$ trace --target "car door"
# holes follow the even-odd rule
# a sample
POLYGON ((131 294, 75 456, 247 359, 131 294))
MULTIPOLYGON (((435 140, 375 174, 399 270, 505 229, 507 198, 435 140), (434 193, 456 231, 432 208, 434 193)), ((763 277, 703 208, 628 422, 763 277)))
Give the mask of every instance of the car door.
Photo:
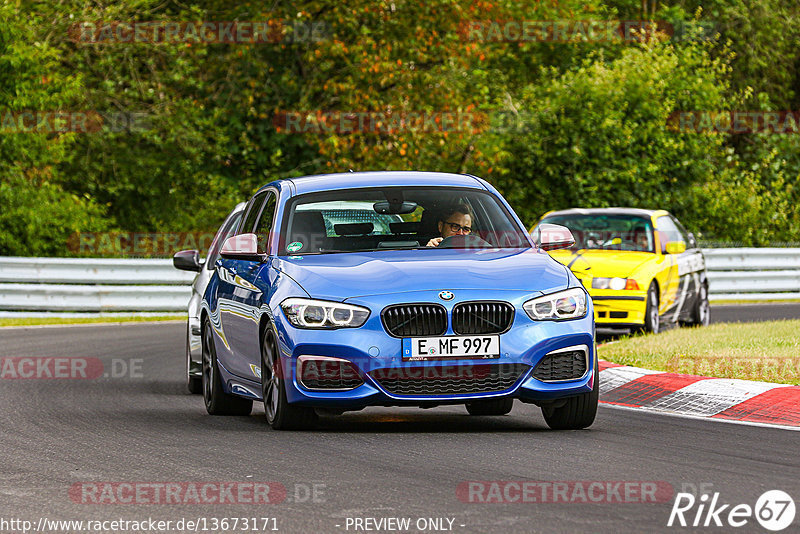
POLYGON ((705 270, 705 260, 701 250, 699 248, 693 235, 689 233, 676 217, 670 216, 687 245, 685 253, 681 254, 678 264, 680 277, 688 279, 686 299, 680 311, 681 319, 691 319, 691 313, 695 306, 700 294, 700 289, 705 280, 703 274, 705 270))
MULTIPOLYGON (((241 355, 246 352, 246 340, 249 330, 245 325, 244 318, 252 317, 257 309, 253 309, 253 292, 241 274, 257 269, 258 263, 239 259, 219 258, 214 265, 218 275, 217 303, 222 332, 223 344, 217 343, 217 356, 219 361, 226 370, 241 377, 252 378, 253 374, 241 355)), ((237 230, 235 234, 252 233, 270 191, 266 190, 258 193, 249 201, 237 230)))
POLYGON ((255 233, 258 237, 259 253, 267 254, 265 261, 235 260, 235 264, 225 266, 231 275, 230 312, 225 315, 224 321, 233 356, 229 370, 235 374, 253 380, 258 378, 260 369, 259 321, 262 313, 261 308, 267 301, 269 294, 269 283, 262 279, 262 272, 266 276, 271 260, 268 248, 270 234, 275 216, 275 209, 277 201, 277 192, 270 189, 266 193, 259 212, 251 226, 249 220, 239 233, 255 233))
POLYGON ((210 246, 206 260, 200 272, 194 281, 192 287, 193 293, 189 303, 189 327, 188 336, 191 359, 199 365, 201 358, 201 339, 200 306, 211 278, 215 270, 221 247, 225 240, 234 234, 242 216, 243 202, 235 208, 221 226, 215 236, 210 246))
POLYGON ((675 322, 679 320, 684 312, 689 309, 693 300, 692 263, 695 252, 689 249, 688 238, 681 231, 671 215, 665 214, 657 218, 656 227, 659 233, 659 240, 660 252, 666 257, 666 276, 661 289, 662 294, 659 309, 660 314, 670 322, 675 322), (683 246, 681 252, 667 251, 667 243, 676 243, 683 246))

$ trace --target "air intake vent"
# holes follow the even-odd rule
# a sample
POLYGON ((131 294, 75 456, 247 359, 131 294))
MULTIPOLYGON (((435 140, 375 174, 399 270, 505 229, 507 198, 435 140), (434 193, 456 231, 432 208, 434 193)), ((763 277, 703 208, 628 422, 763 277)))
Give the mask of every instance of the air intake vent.
POLYGON ((576 348, 575 350, 561 351, 546 355, 535 367, 533 373, 533 377, 539 380, 546 381, 555 381, 579 379, 585 375, 587 370, 587 354, 583 348, 576 348))
POLYGON ((477 365, 443 365, 420 367, 405 367, 378 369, 370 372, 370 376, 374 379, 388 392, 395 395, 424 396, 470 394, 499 392, 511 388, 530 367, 524 364, 481 364, 477 365))
POLYGON ((395 337, 408 337, 439 336, 444 334, 447 329, 447 312, 443 306, 436 304, 409 304, 390 306, 384 309, 381 315, 383 324, 388 333, 395 337))
POLYGON ((453 331, 458 334, 498 334, 507 331, 511 326, 514 316, 514 309, 511 304, 503 302, 466 302, 457 304, 454 308, 452 318, 453 331))
POLYGON ((363 379, 353 363, 335 358, 306 356, 299 356, 298 361, 298 374, 301 385, 310 390, 348 390, 353 389, 363 384, 363 379))

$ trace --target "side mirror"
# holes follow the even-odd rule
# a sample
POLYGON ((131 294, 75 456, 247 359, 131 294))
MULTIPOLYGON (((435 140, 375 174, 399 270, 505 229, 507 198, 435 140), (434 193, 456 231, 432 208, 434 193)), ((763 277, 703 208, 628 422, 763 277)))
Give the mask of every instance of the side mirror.
POLYGON ((176 269, 196 272, 200 272, 202 268, 202 265, 199 259, 199 250, 182 250, 173 255, 173 265, 176 269))
POLYGON ((688 236, 688 247, 692 249, 698 248, 697 247, 697 242, 695 237, 693 233, 689 233, 688 236))
POLYGON ((224 243, 220 253, 221 257, 227 259, 236 259, 252 261, 262 261, 266 255, 258 253, 258 244, 256 234, 252 233, 230 236, 224 243))
POLYGON ((554 224, 544 223, 536 227, 532 235, 535 243, 542 249, 546 251, 568 248, 575 244, 575 240, 570 230, 566 227, 554 224))
POLYGON ((679 241, 671 241, 666 243, 665 249, 667 254, 680 254, 686 251, 686 243, 679 241))

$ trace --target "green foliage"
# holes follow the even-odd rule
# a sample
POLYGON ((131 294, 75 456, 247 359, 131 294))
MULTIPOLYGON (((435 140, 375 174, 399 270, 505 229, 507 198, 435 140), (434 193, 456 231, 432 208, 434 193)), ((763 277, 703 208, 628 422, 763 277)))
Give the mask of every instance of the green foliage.
POLYGON ((0 112, 29 110, 123 112, 144 116, 144 128, 86 133, 0 133, 0 254, 67 254, 66 240, 71 233, 96 231, 185 232, 213 230, 232 206, 272 179, 345 170, 415 169, 473 173, 493 180, 529 224, 547 210, 571 206, 628 205, 670 209, 702 237, 754 244, 800 239, 800 143, 795 136, 751 135, 734 137, 673 131, 666 127, 669 115, 677 110, 786 109, 796 105, 797 7, 786 0, 645 3, 629 0, 492 1, 414 0, 330 2, 322 0, 266 5, 248 2, 202 1, 60 2, 0 0, 0 112), (118 43, 89 45, 72 42, 70 30, 78 21, 245 21, 288 20, 325 25, 322 39, 310 42, 236 43, 118 43), (464 40, 463 27, 469 21, 640 19, 668 20, 680 32, 665 42, 487 42, 464 40), (286 111, 312 114, 317 111, 384 113, 483 112, 491 120, 472 130, 294 133, 277 128, 273 118, 286 111), (498 111, 516 117, 516 127, 504 128, 496 121, 498 111), (709 24, 721 33, 717 41, 696 27, 709 24))
MULTIPOLYGON (((91 200, 63 190, 58 183, 59 173, 57 166, 73 150, 74 135, 25 132, 16 132, 6 121, 9 131, 0 135, 0 255, 67 255, 66 240, 71 233, 79 230, 90 231, 105 227, 102 210, 91 200)), ((0 7, 0 115, 18 124, 18 112, 55 111, 73 101, 80 92, 80 80, 75 74, 60 70, 58 51, 36 39, 31 27, 17 23, 19 12, 12 6, 4 2, 0 7)))
MULTIPOLYGON (((737 92, 751 91, 753 95, 767 94, 775 109, 797 109, 800 97, 795 88, 798 78, 797 52, 800 41, 796 28, 800 22, 800 13, 797 2, 793 0, 716 0, 704 1, 693 0, 676 3, 689 14, 695 14, 719 35, 717 53, 723 53, 724 46, 729 46, 733 53, 731 83, 733 90, 737 92)), ((754 98, 745 103, 751 106, 758 100, 754 98)))
POLYGON ((55 184, 44 182, 32 184, 22 176, 6 178, 0 184, 0 255, 25 256, 70 256, 71 252, 67 244, 70 237, 77 232, 98 232, 106 229, 107 224, 102 217, 102 210, 93 202, 65 192, 55 184))
POLYGON ((597 57, 588 58, 579 68, 559 76, 553 71, 550 83, 528 87, 516 107, 526 119, 520 132, 505 138, 503 163, 493 172, 497 183, 523 217, 530 223, 549 209, 624 205, 669 209, 689 222, 694 214, 684 208, 695 185, 727 179, 729 172, 725 163, 725 147, 721 136, 672 131, 666 127, 669 116, 676 109, 726 109, 724 76, 725 64, 710 59, 701 47, 675 48, 670 43, 628 48, 618 59, 608 63, 597 57))

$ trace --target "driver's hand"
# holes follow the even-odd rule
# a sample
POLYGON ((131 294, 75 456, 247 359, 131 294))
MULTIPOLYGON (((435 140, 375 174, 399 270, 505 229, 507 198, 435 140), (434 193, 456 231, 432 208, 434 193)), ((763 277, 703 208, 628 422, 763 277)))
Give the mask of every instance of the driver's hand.
POLYGON ((429 247, 435 247, 439 245, 443 239, 442 237, 436 237, 438 238, 434 238, 430 239, 426 246, 429 247))

